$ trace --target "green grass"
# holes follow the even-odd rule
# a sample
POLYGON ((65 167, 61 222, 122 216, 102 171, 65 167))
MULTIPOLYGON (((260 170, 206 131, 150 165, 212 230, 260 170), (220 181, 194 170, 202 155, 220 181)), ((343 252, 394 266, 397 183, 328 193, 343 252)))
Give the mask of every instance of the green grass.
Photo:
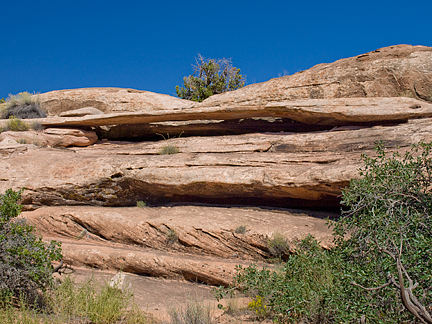
POLYGON ((136 206, 142 208, 146 207, 146 202, 142 201, 137 201, 136 206))
POLYGON ((166 145, 161 148, 159 152, 160 155, 165 155, 176 154, 180 152, 178 147, 177 147, 173 145, 166 145))
POLYGON ((185 307, 169 308, 168 311, 170 318, 170 324, 213 324, 213 310, 210 305, 206 304, 202 301, 194 300, 188 300, 185 307))
POLYGON ((245 234, 246 232, 246 226, 242 225, 240 226, 235 229, 235 233, 238 234, 245 234))
POLYGON ((45 294, 45 307, 41 309, 30 308, 25 302, 19 300, 19 307, 14 307, 8 302, 4 303, 2 308, 0 304, 0 323, 11 324, 25 323, 32 324, 59 323, 106 324, 110 323, 117 324, 123 323, 132 324, 147 323, 149 321, 143 312, 139 310, 133 300, 133 293, 130 291, 123 291, 116 288, 110 287, 108 283, 99 283, 93 277, 83 283, 79 284, 67 276, 60 285, 45 294))

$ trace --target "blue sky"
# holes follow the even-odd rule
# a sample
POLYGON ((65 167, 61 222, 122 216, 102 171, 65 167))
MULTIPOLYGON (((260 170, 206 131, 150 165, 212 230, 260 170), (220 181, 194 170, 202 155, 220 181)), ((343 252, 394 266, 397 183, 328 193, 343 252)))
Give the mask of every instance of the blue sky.
POLYGON ((284 73, 292 74, 320 63, 325 63, 371 51, 381 47, 399 44, 407 44, 432 46, 432 0, 404 1, 348 1, 234 1, 91 1, 17 1, 1 1, 0 38, 0 98, 23 91, 37 92, 84 87, 124 87, 175 95, 175 85, 181 85, 183 76, 193 73, 191 66, 198 53, 209 58, 232 58, 233 65, 241 69, 247 77, 247 84, 265 81, 284 73))

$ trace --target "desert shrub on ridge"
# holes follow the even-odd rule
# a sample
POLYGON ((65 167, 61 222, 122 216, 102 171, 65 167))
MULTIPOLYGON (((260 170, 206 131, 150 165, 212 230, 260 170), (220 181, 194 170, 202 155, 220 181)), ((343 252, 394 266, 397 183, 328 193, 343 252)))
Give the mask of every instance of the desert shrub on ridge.
POLYGON ((20 119, 24 119, 43 118, 47 115, 40 109, 38 96, 33 95, 27 92, 22 92, 15 95, 10 95, 6 100, 5 106, 1 113, 1 118, 5 119, 9 118, 13 116, 20 119))

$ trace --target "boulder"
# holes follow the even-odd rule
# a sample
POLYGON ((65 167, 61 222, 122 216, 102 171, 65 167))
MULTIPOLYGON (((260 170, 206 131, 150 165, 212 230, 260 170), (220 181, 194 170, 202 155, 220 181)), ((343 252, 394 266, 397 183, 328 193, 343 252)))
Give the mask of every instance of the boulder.
POLYGON ((47 93, 38 94, 41 109, 47 112, 48 116, 54 116, 70 110, 75 110, 86 107, 93 107, 105 113, 122 112, 131 112, 148 111, 170 109, 168 110, 187 108, 191 106, 192 102, 167 95, 131 89, 115 88, 85 88, 81 89, 76 89, 52 91, 47 93))

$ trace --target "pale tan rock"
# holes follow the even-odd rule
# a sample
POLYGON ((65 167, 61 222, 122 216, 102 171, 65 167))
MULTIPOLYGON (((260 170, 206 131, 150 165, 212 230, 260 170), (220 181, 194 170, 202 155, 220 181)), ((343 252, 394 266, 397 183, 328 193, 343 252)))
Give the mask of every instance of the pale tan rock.
POLYGON ((127 113, 108 113, 101 115, 89 115, 82 117, 70 117, 66 118, 54 117, 34 120, 47 127, 56 126, 95 126, 129 124, 137 124, 176 121, 209 120, 235 120, 251 118, 285 118, 307 124, 322 125, 348 125, 354 123, 371 123, 398 122, 418 118, 427 118, 432 116, 432 104, 414 99, 401 97, 393 98, 349 98, 327 99, 315 99, 291 101, 268 102, 263 106, 196 107, 184 110, 171 110, 127 113))
POLYGON ((63 242, 62 246, 64 258, 69 264, 89 266, 93 268, 113 269, 158 277, 179 278, 211 284, 221 284, 226 285, 231 282, 236 264, 248 265, 251 261, 258 262, 273 257, 269 251, 268 242, 274 232, 282 233, 289 242, 313 234, 326 249, 332 246, 332 232, 326 224, 325 216, 335 216, 331 213, 278 210, 268 210, 257 208, 229 208, 194 206, 186 206, 151 208, 113 208, 81 206, 69 207, 46 207, 21 214, 47 239, 53 239, 63 242), (238 226, 246 226, 245 233, 235 233, 238 226), (89 233, 89 237, 80 236, 83 228, 89 233), (169 230, 175 235, 175 240, 169 234, 169 230))
POLYGON ((32 144, 44 147, 48 146, 53 147, 85 146, 91 145, 97 142, 98 138, 95 132, 77 129, 68 129, 64 128, 60 129, 53 128, 49 128, 42 131, 24 131, 16 132, 8 131, 0 134, 0 141, 5 138, 11 140, 15 140, 15 142, 25 144, 32 144))
POLYGON ((24 195, 24 204, 49 205, 88 204, 110 206, 131 206, 141 199, 151 204, 167 202, 181 202, 188 201, 233 204, 237 203, 286 207, 319 208, 338 207, 341 190, 354 177, 358 175, 357 169, 362 165, 360 157, 362 153, 373 154, 374 142, 381 140, 392 149, 399 146, 402 150, 421 140, 432 141, 432 122, 430 118, 393 126, 381 126, 359 129, 298 134, 253 134, 234 137, 229 136, 194 138, 178 138, 156 143, 126 144, 116 145, 107 143, 85 148, 77 148, 72 151, 39 149, 27 152, 23 155, 12 156, 0 164, 0 173, 5 178, 0 183, 0 192, 10 188, 28 188, 24 195), (179 147, 180 153, 172 155, 159 155, 161 148, 167 145, 179 147))
POLYGON ((98 115, 103 114, 103 112, 93 107, 85 107, 80 109, 70 110, 66 111, 59 114, 59 117, 80 117, 88 115, 98 115))
POLYGON ((193 104, 189 101, 177 98, 167 95, 131 89, 115 88, 85 88, 81 89, 76 89, 52 91, 51 92, 39 94, 39 100, 41 109, 47 112, 50 117, 71 110, 87 107, 93 107, 105 113, 122 112, 131 112, 148 111, 168 109, 177 109, 188 108, 193 104))
POLYGON ((319 64, 307 70, 291 75, 273 79, 266 82, 249 85, 238 90, 212 96, 204 101, 201 106, 211 107, 218 106, 248 106, 265 105, 270 102, 305 99, 315 99, 375 97, 389 97, 408 96, 432 102, 432 47, 403 45, 397 45, 380 49, 354 57, 343 59, 327 64, 319 64))

